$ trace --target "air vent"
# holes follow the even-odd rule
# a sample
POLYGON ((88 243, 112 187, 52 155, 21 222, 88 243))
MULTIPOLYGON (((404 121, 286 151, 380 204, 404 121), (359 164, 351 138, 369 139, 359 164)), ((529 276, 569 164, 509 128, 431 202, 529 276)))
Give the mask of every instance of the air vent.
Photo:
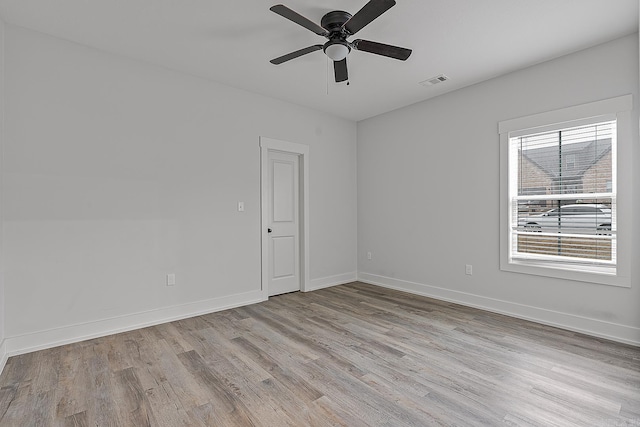
POLYGON ((446 81, 450 78, 443 74, 434 77, 420 82, 418 83, 426 87, 441 83, 446 81))

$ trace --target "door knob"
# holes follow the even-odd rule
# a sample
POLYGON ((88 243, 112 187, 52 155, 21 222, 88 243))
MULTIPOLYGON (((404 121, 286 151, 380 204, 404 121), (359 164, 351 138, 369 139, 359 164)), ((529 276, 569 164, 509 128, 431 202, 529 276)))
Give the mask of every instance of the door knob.
POLYGON ((271 233, 272 231, 271 227, 270 229, 269 227, 267 230, 268 233, 271 233))

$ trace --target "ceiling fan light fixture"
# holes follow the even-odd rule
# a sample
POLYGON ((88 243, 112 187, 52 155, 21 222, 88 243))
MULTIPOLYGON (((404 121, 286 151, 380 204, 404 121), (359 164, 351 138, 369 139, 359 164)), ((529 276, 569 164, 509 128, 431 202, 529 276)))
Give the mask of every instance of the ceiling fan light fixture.
POLYGON ((334 61, 340 61, 346 58, 349 53, 351 49, 346 42, 333 40, 328 41, 324 47, 324 51, 327 56, 334 61))

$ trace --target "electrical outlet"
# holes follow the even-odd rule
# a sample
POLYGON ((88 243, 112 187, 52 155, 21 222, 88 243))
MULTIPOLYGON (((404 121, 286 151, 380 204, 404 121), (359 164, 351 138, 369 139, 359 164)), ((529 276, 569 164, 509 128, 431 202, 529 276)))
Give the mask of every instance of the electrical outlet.
POLYGON ((372 260, 372 254, 371 252, 367 252, 367 260, 372 260))
POLYGON ((473 271, 472 273, 472 265, 466 265, 465 268, 465 274, 468 275, 472 275, 473 271))
POLYGON ((174 286, 176 283, 176 275, 172 273, 173 274, 167 274, 166 283, 167 286, 174 286))

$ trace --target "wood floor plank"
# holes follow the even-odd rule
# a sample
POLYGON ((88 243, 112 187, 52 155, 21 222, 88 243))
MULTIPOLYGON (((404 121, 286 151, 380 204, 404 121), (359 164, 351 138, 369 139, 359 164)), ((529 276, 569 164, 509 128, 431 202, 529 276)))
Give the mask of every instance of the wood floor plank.
MULTIPOLYGON (((87 413, 90 419, 95 420, 96 425, 117 425, 117 411, 113 404, 114 391, 113 376, 108 363, 108 353, 105 345, 102 340, 92 340, 92 345, 91 352, 86 361, 87 373, 87 383, 89 383, 84 390, 88 388, 93 391, 91 396, 86 396, 85 400, 87 409, 87 413)), ((83 389, 76 390, 76 394, 83 393, 83 389)))
POLYGON ((640 348, 629 346, 446 302, 356 282, 308 293, 293 293, 271 298, 265 302, 9 358, 0 380, 0 427, 37 426, 258 426, 463 426, 472 425, 545 426, 640 426, 640 348))
POLYGON ((368 425, 364 422, 363 418, 356 413, 350 412, 345 409, 326 396, 324 396, 310 403, 309 414, 310 421, 309 426, 329 426, 352 427, 359 427, 368 425))
POLYGON ((13 385, 8 385, 4 387, 0 388, 0 419, 2 419, 7 411, 9 407, 16 397, 18 386, 17 384, 11 384, 13 385))
POLYGON ((116 391, 114 393, 114 402, 118 412, 118 418, 123 425, 133 425, 143 427, 157 425, 152 408, 148 400, 144 389, 136 373, 136 368, 129 367, 115 373, 114 387, 116 391))
POLYGON ((202 385, 210 390, 211 394, 211 401, 213 404, 213 416, 215 419, 215 425, 227 426, 240 425, 254 426, 259 424, 249 415, 250 413, 245 404, 235 393, 235 389, 227 387, 223 379, 208 367, 199 354, 192 350, 178 355, 182 363, 202 385))
POLYGON ((71 415, 65 418, 62 424, 65 427, 89 427, 89 424, 86 411, 71 415))
POLYGON ((64 418, 72 416, 76 414, 86 413, 89 396, 85 391, 91 386, 91 381, 85 360, 86 353, 83 349, 89 347, 77 345, 63 346, 65 351, 58 367, 56 367, 59 371, 59 381, 57 387, 59 392, 59 396, 56 407, 56 414, 58 418, 64 418))
POLYGON ((294 366, 286 366, 285 363, 289 361, 282 360, 283 364, 278 360, 281 355, 277 352, 271 352, 271 354, 264 348, 246 338, 240 337, 232 340, 239 345, 245 353, 251 357, 264 368, 271 373, 274 378, 293 390, 302 402, 309 402, 320 398, 323 394, 315 387, 293 372, 294 366))
POLYGON ((198 353, 209 370, 215 374, 221 384, 246 406, 247 410, 252 416, 252 421, 258 425, 300 425, 286 411, 288 399, 283 396, 282 392, 277 394, 283 399, 274 399, 274 395, 270 381, 273 376, 256 364, 244 363, 252 360, 242 353, 240 348, 221 334, 217 333, 212 327, 198 331, 198 335, 202 337, 197 348, 198 353), (242 355, 243 357, 230 357, 235 355, 242 355))

